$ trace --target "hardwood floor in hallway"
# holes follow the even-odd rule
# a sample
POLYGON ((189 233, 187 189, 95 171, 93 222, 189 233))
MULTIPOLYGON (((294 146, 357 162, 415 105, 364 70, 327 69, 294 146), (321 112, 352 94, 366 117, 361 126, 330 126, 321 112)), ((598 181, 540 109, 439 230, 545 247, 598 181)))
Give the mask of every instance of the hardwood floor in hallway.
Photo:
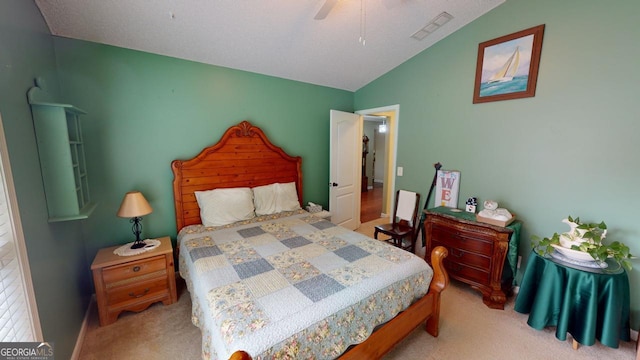
POLYGON ((361 192, 361 210, 360 219, 361 223, 368 222, 380 218, 382 213, 383 193, 383 183, 374 183, 374 187, 365 192, 361 192))

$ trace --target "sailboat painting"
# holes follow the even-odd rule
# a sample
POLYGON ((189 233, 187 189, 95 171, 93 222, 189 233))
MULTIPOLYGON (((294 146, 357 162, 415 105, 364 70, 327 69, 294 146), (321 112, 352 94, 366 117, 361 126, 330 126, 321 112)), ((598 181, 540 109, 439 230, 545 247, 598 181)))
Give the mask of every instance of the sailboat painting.
POLYGON ((543 25, 479 44, 478 65, 476 72, 476 87, 474 91, 474 103, 502 100, 534 96, 539 62, 544 25, 543 25))
MULTIPOLYGON (((518 45, 511 55, 498 71, 494 72, 484 83, 488 85, 505 82, 513 81, 519 68, 520 60, 520 48, 518 45)), ((526 78, 529 73, 518 76, 526 78)), ((481 87, 481 96, 483 96, 483 90, 481 87)), ((525 85, 522 90, 526 89, 526 82, 525 85)))

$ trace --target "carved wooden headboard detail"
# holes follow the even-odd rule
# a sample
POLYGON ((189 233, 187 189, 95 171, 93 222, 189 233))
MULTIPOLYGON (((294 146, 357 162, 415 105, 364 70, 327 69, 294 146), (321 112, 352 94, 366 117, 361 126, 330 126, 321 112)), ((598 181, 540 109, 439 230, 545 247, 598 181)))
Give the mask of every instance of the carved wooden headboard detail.
POLYGON ((248 121, 243 121, 237 125, 230 127, 216 144, 205 148, 194 158, 186 160, 174 160, 171 164, 174 175, 173 188, 177 230, 180 231, 184 226, 201 223, 200 211, 193 191, 209 190, 219 188, 252 187, 276 183, 295 182, 299 200, 302 206, 302 186, 301 157, 288 155, 280 148, 272 144, 261 129, 252 125, 248 121))

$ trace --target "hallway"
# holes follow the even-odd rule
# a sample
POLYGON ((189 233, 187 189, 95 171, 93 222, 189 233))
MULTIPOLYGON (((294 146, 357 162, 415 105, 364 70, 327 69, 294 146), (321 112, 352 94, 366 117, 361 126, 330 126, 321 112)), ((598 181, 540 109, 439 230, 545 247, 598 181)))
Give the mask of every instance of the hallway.
POLYGON ((382 211, 383 195, 383 183, 374 183, 374 187, 365 192, 361 192, 361 210, 360 219, 361 223, 365 223, 373 220, 380 219, 382 211))

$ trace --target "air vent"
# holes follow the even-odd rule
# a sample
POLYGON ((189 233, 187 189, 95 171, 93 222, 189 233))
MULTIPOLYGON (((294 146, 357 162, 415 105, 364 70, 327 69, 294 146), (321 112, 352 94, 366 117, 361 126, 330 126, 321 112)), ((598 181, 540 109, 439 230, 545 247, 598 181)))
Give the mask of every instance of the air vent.
POLYGON ((452 19, 453 19, 453 16, 446 12, 443 12, 429 22, 422 28, 410 36, 417 40, 423 40, 427 36, 432 33, 452 19))

